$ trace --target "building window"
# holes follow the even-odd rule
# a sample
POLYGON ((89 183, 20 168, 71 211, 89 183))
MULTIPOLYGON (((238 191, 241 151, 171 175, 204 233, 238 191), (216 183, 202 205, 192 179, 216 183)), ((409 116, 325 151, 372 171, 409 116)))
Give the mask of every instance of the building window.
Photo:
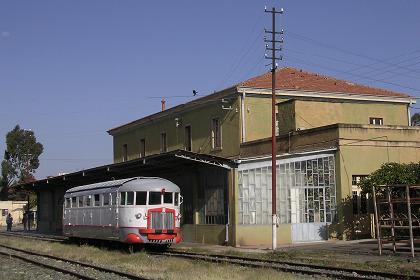
POLYGON ((186 126, 185 129, 185 136, 184 134, 185 144, 184 142, 185 150, 188 151, 192 151, 192 137, 191 126, 186 126))
POLYGON ((125 162, 128 160, 128 145, 126 144, 123 145, 122 154, 122 161, 125 162))
POLYGON ((368 176, 364 175, 352 175, 352 196, 353 214, 356 215, 366 214, 370 212, 369 194, 367 194, 363 193, 361 189, 358 185, 362 179, 363 179, 368 176))
POLYGON ((167 152, 167 137, 166 132, 162 132, 161 135, 161 152, 167 152))
POLYGON ((383 118, 379 118, 371 117, 369 119, 369 123, 372 125, 383 125, 383 118))
POLYGON ((212 126, 211 130, 212 142, 212 148, 215 149, 220 149, 221 147, 221 134, 220 123, 219 119, 215 118, 216 119, 212 119, 212 126))
MULTIPOLYGON (((290 223, 294 224, 305 223, 331 223, 337 221, 335 170, 335 156, 321 155, 316 158, 303 160, 295 159, 290 162, 277 163, 277 170, 278 177, 277 186, 277 212, 280 223, 290 223)), ((238 202, 238 224, 269 224, 272 222, 271 211, 271 167, 269 162, 254 168, 239 170, 239 178, 238 185, 239 189, 238 202)))
POLYGON ((140 158, 145 157, 146 155, 146 146, 145 139, 141 139, 140 142, 140 158))

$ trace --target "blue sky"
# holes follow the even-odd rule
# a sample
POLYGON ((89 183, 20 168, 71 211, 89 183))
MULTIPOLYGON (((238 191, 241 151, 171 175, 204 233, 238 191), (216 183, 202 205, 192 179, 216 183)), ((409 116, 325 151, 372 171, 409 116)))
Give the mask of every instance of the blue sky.
MULTIPOLYGON (((270 28, 270 16, 264 13, 264 6, 284 7, 286 11, 278 26, 285 29, 284 60, 281 65, 291 66, 369 85, 397 91, 420 97, 420 2, 399 0, 379 1, 295 1, 128 1, 105 0, 41 1, 0 1, 0 156, 4 153, 6 133, 17 124, 26 129, 32 129, 45 148, 36 177, 41 178, 61 172, 70 172, 112 162, 112 138, 106 133, 108 129, 158 111, 161 96, 167 97, 169 107, 191 100, 192 89, 196 89, 202 96, 269 70, 264 60, 263 27, 270 28)), ((413 111, 420 111, 418 103, 413 111)))

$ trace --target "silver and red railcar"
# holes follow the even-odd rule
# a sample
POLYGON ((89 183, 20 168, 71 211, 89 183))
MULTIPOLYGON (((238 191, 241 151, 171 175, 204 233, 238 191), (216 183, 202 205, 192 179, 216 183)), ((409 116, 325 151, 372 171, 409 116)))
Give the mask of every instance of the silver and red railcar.
POLYGON ((175 244, 182 241, 180 226, 180 207, 182 200, 179 187, 170 181, 155 177, 136 177, 131 178, 104 182, 71 188, 65 194, 63 214, 63 232, 65 236, 72 237, 118 241, 130 244, 145 244, 149 243, 167 245, 175 244))

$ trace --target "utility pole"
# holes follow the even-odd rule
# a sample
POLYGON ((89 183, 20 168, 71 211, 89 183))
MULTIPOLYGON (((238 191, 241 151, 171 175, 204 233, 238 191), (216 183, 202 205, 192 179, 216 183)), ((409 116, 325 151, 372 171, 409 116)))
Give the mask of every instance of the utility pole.
POLYGON ((282 50, 281 46, 277 46, 283 43, 283 36, 277 41, 277 35, 283 35, 284 32, 282 28, 280 32, 276 32, 276 14, 283 14, 284 12, 283 8, 277 11, 274 6, 270 11, 265 8, 265 13, 271 13, 272 17, 272 30, 264 30, 265 33, 271 34, 271 40, 264 38, 264 42, 266 43, 266 51, 271 51, 271 57, 265 53, 265 58, 271 60, 272 84, 272 250, 276 250, 277 244, 277 229, 278 223, 276 199, 277 201, 276 190, 276 151, 277 147, 276 142, 276 92, 275 94, 276 86, 276 76, 277 60, 281 60, 283 56, 277 56, 277 52, 282 50), (271 43, 271 49, 270 47, 268 43, 271 43))

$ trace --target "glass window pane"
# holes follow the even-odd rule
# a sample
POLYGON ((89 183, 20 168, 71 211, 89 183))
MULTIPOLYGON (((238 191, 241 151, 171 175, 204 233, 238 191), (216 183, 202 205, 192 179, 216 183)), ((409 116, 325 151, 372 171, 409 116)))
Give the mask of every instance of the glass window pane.
POLYGON ((78 207, 83 207, 83 197, 81 196, 82 197, 78 197, 78 207))
POLYGON ((161 192, 149 192, 149 205, 156 205, 161 204, 161 192))
POLYGON ((121 192, 120 199, 120 205, 125 205, 126 201, 126 192, 121 192))
POLYGON ((91 195, 87 195, 89 196, 85 196, 85 206, 87 207, 91 206, 91 195))
POLYGON ((127 204, 125 205, 134 205, 134 192, 127 192, 127 204))
POLYGON ((136 192, 136 205, 146 205, 147 192, 143 191, 141 192, 136 192))
POLYGON ((110 195, 109 193, 105 193, 104 195, 103 193, 103 205, 105 206, 109 205, 110 199, 109 200, 110 196, 110 195))
POLYGON ((175 198, 174 205, 177 206, 179 205, 179 193, 175 193, 175 198))
POLYGON ((172 204, 172 199, 173 201, 172 194, 174 193, 170 192, 165 192, 164 195, 164 203, 172 204))
POLYGON ((95 194, 94 197, 94 206, 100 206, 100 195, 99 194, 95 194))

